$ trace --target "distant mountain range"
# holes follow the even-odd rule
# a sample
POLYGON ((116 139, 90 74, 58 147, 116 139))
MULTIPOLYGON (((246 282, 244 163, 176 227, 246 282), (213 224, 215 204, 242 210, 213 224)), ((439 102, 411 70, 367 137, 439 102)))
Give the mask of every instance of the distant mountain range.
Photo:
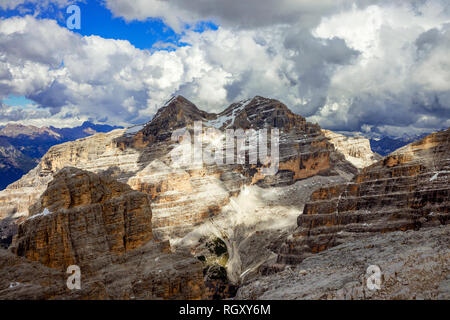
POLYGON ((54 145, 86 137, 99 132, 108 132, 122 127, 96 124, 89 122, 85 122, 80 126, 72 128, 39 127, 16 124, 8 124, 0 128, 0 191, 11 183, 19 179, 36 165, 44 154, 54 145))
MULTIPOLYGON (((378 133, 368 133, 348 131, 333 131, 347 137, 356 137, 368 139, 370 142, 370 147, 372 151, 384 157, 390 154, 398 149, 403 147, 411 143, 422 139, 432 133, 431 131, 425 133, 400 136, 393 136, 385 135, 378 133)), ((439 131, 446 130, 443 127, 442 130, 436 130, 439 131)))
POLYGON ((413 142, 421 139, 425 137, 431 133, 425 133, 427 134, 418 135, 413 137, 409 137, 393 138, 391 137, 373 138, 370 139, 370 144, 372 151, 373 151, 383 156, 386 156, 398 149, 413 142))
MULTIPOLYGON (((56 128, 52 126, 39 128, 40 127, 17 124, 9 124, 0 127, 0 190, 2 190, 10 184, 19 179, 36 165, 42 157, 52 146, 86 137, 101 132, 108 132, 122 127, 106 125, 96 124, 89 122, 84 122, 81 126, 70 128, 56 128)), ((372 151, 377 153, 382 156, 386 156, 396 150, 414 141, 424 137, 428 134, 425 134, 412 137, 399 137, 401 138, 374 136, 365 138, 369 139, 372 151)), ((340 132, 346 136, 365 136, 361 133, 347 132, 340 132)))

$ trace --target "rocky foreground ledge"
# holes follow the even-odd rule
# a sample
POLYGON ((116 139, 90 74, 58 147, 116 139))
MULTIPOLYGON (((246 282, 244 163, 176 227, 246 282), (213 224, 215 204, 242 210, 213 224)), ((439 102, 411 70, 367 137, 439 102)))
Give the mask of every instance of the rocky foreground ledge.
POLYGON ((450 225, 433 228, 427 228, 417 231, 410 230, 405 232, 399 231, 386 234, 380 234, 362 239, 348 242, 306 258, 302 263, 278 273, 262 277, 252 282, 243 285, 238 292, 237 299, 355 299, 437 299, 446 300, 450 299, 450 225), (381 271, 381 281, 380 290, 370 290, 367 286, 368 275, 366 271, 371 264, 379 267, 381 271))

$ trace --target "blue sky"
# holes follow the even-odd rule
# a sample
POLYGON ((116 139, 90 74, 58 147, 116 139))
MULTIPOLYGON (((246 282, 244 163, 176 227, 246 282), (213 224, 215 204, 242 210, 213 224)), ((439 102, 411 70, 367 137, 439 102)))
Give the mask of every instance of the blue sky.
MULTIPOLYGON (((180 42, 183 33, 176 33, 159 18, 153 18, 149 17, 146 21, 126 21, 121 17, 115 17, 111 11, 107 9, 102 1, 95 0, 93 1, 81 1, 74 3, 81 8, 81 30, 73 29, 73 31, 79 33, 84 36, 96 35, 108 39, 128 40, 135 47, 141 49, 152 49, 155 43, 161 42, 173 44, 178 47, 187 44, 180 42)), ((71 15, 66 12, 67 7, 59 7, 55 5, 51 5, 39 10, 38 18, 52 19, 56 20, 60 26, 66 27, 66 19, 71 15)), ((25 3, 20 9, 16 8, 12 10, 0 10, 0 18, 6 18, 37 13, 36 5, 32 3, 25 3)), ((200 21, 192 25, 186 24, 186 30, 192 29, 198 32, 202 32, 209 29, 216 30, 217 26, 213 23, 209 21, 200 21)))
MULTIPOLYGON (((73 2, 80 8, 81 16, 81 29, 71 29, 72 32, 78 33, 82 36, 98 36, 105 39, 126 40, 132 44, 135 48, 152 52, 159 51, 174 51, 178 47, 183 47, 189 45, 181 40, 186 31, 191 31, 201 33, 207 30, 217 30, 218 26, 210 21, 198 21, 192 24, 186 23, 182 32, 177 33, 169 26, 164 23, 161 18, 155 17, 149 17, 142 21, 137 20, 127 21, 122 17, 115 16, 111 11, 107 9, 104 2, 96 0, 94 1, 83 1, 73 2)), ((5 19, 24 16, 31 15, 39 19, 50 19, 55 21, 63 28, 67 28, 67 18, 72 14, 67 12, 67 6, 61 6, 50 2, 48 6, 42 7, 33 3, 29 3, 25 2, 18 7, 13 9, 2 10, 0 7, 0 18, 5 19)), ((19 110, 46 107, 25 96, 10 94, 3 98, 1 102, 5 105, 19 110)), ((101 121, 107 121, 107 117, 99 120, 101 121)))
POLYGON ((42 126, 75 126, 87 120, 125 126, 147 122, 163 103, 173 95, 181 94, 206 111, 220 112, 233 102, 259 95, 280 100, 292 110, 325 128, 337 131, 353 131, 396 136, 434 131, 450 126, 450 73, 448 53, 450 49, 450 3, 446 0, 427 0, 394 2, 387 0, 337 0, 307 1, 251 0, 189 0, 135 0, 74 1, 70 0, 1 0, 0 5, 0 126, 11 121, 42 126), (68 30, 66 23, 68 6, 75 2, 81 9, 81 30, 68 30))
POLYGON ((9 96, 3 100, 3 103, 9 106, 17 106, 24 107, 30 105, 34 105, 35 103, 31 100, 23 96, 17 96, 11 95, 9 96))

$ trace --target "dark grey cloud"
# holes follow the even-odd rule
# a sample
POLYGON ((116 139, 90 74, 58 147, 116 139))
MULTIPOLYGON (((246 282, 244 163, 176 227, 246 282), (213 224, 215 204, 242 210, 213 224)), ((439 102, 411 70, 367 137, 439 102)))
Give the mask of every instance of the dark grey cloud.
POLYGON ((326 21, 326 26, 321 30, 322 34, 334 34, 341 37, 361 52, 357 62, 335 72, 332 77, 332 83, 327 94, 327 102, 311 118, 332 130, 355 131, 370 128, 375 132, 383 131, 394 134, 405 133, 409 131, 420 132, 438 130, 450 126, 450 64, 448 58, 450 47, 449 17, 446 12, 447 5, 440 1, 430 1, 422 2, 416 1, 415 5, 420 14, 411 14, 407 6, 374 7, 364 11, 343 14, 334 20, 326 21), (350 18, 360 24, 362 32, 358 32, 350 22, 348 26, 343 23, 350 18))
POLYGON ((39 105, 44 106, 50 109, 52 114, 56 114, 56 113, 60 112, 62 107, 69 104, 68 98, 66 93, 67 87, 63 84, 57 81, 53 81, 51 85, 46 88, 42 91, 30 94, 28 98, 38 103, 39 105))
POLYGON ((227 94, 227 100, 230 101, 236 101, 236 100, 242 93, 242 91, 245 86, 247 82, 251 80, 252 72, 251 70, 247 70, 242 73, 241 77, 238 78, 233 80, 230 84, 225 85, 225 87, 227 94))
POLYGON ((347 65, 352 63, 352 61, 358 57, 359 52, 348 47, 344 40, 338 38, 326 39, 318 39, 312 36, 310 32, 300 32, 290 31, 284 41, 284 47, 292 53, 290 59, 295 63, 295 77, 291 78, 291 82, 296 84, 298 96, 306 100, 299 111, 305 116, 310 116, 316 113, 317 110, 325 104, 330 83, 330 79, 336 67, 347 65))
POLYGON ((106 6, 117 16, 123 17, 128 20, 144 20, 150 17, 158 17, 178 32, 185 23, 195 23, 199 21, 211 20, 223 26, 244 29, 252 29, 282 24, 302 26, 302 28, 310 29, 319 23, 322 17, 343 10, 349 9, 353 6, 364 7, 377 1, 375 0, 322 0, 318 1, 302 0, 229 0, 225 1, 219 0, 193 0, 189 1, 181 0, 162 1, 158 0, 143 0, 130 2, 125 0, 106 0, 106 6))

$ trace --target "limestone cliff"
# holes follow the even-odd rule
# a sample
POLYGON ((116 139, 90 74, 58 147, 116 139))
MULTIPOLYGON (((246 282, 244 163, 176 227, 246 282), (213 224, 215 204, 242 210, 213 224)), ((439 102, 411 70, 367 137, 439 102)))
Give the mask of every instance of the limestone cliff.
MULTIPOLYGON (((0 213, 8 228, 9 236, 15 233, 15 225, 19 224, 17 239, 13 246, 16 253, 49 266, 63 269, 68 263, 90 261, 85 268, 102 268, 117 257, 128 255, 128 247, 134 250, 150 237, 149 229, 133 229, 134 222, 127 222, 128 214, 117 214, 114 208, 143 211, 145 199, 133 193, 132 189, 148 196, 151 210, 151 236, 157 241, 170 240, 176 253, 189 251, 198 259, 209 254, 206 244, 221 240, 225 244, 228 258, 213 256, 199 262, 205 274, 205 284, 208 288, 207 297, 228 297, 222 292, 229 292, 244 279, 256 274, 260 265, 272 257, 277 248, 295 225, 295 218, 302 209, 306 199, 315 188, 348 181, 358 170, 330 143, 318 125, 309 123, 302 117, 293 113, 279 101, 258 97, 233 104, 217 115, 204 112, 183 97, 175 97, 158 111, 153 120, 143 126, 101 134, 52 147, 36 168, 0 194, 0 213), (279 129, 279 171, 271 177, 262 173, 264 166, 259 160, 256 164, 206 164, 198 166, 191 164, 178 166, 173 162, 172 153, 180 146, 170 138, 174 130, 181 129, 192 133, 194 121, 203 121, 202 148, 215 146, 216 138, 224 142, 224 129, 279 129), (83 173, 78 180, 78 173, 72 178, 64 168, 68 166, 99 174, 100 181, 106 176, 132 188, 127 190, 122 184, 117 196, 110 199, 108 195, 118 188, 115 182, 96 182, 83 173), (89 221, 104 221, 91 232, 108 235, 103 239, 89 237, 89 221), (259 199, 258 204, 248 208, 247 191, 259 199), (214 127, 222 132, 217 137, 211 137, 205 129, 214 127), (80 197, 66 190, 78 189, 82 180, 85 189, 80 190, 80 197), (89 254, 94 251, 104 252, 99 259, 93 259, 89 254), (129 197, 138 197, 139 201, 128 201, 129 197), (271 199, 265 199, 271 193, 271 199)), ((146 219, 144 215, 133 215, 133 219, 146 219)), ((221 144, 222 152, 227 144, 221 144)))
POLYGON ((201 263, 186 253, 171 254, 169 242, 154 242, 152 237, 150 197, 146 194, 135 191, 128 186, 107 177, 68 167, 59 171, 39 200, 30 210, 31 214, 19 227, 11 248, 13 253, 51 268, 63 271, 70 265, 76 265, 80 267, 83 279, 88 285, 95 283, 101 287, 102 298, 128 299, 133 297, 146 298, 182 298, 193 299, 203 297, 204 291, 203 277, 201 263))
POLYGON ((114 256, 136 248, 152 239, 150 199, 147 195, 133 190, 127 185, 118 182, 108 177, 101 176, 74 168, 68 167, 58 172, 38 201, 30 210, 30 216, 19 227, 12 249, 16 254, 41 263, 47 266, 64 270, 70 265, 76 264, 82 267, 93 268, 92 272, 110 263, 114 256))
MULTIPOLYGON (((0 277, 0 296, 11 297, 39 295, 18 285, 6 288, 7 283, 20 282, 21 276, 32 286, 40 287, 28 277, 31 261, 39 264, 38 279, 49 272, 58 278, 69 264, 79 264, 86 277, 86 292, 80 292, 77 298, 149 299, 196 298, 228 298, 234 294, 238 286, 280 269, 286 264, 298 263, 317 252, 364 237, 392 231, 431 227, 448 222, 449 131, 435 134, 359 171, 350 161, 361 164, 373 159, 365 141, 345 139, 322 131, 318 125, 309 123, 303 117, 294 114, 280 101, 258 97, 233 104, 218 114, 205 113, 183 97, 174 97, 161 108, 150 122, 142 126, 100 134, 52 147, 35 169, 0 193, 0 236, 7 247, 15 234, 11 250, 23 259, 0 253, 0 262, 10 270, 23 263, 25 269, 0 277), (212 164, 174 163, 172 155, 181 146, 171 138, 176 129, 192 134, 195 121, 203 121, 202 147, 224 151, 224 129, 279 129, 279 171, 274 175, 264 175, 261 160, 254 164, 212 164), (221 130, 217 136, 210 136, 207 127, 221 130)), ((53 282, 45 286, 43 298, 73 297, 53 282)))
POLYGON ((298 219, 298 228, 281 249, 278 262, 290 264, 299 263, 306 257, 350 240, 373 234, 396 231, 416 230, 426 226, 446 225, 450 219, 450 186, 448 182, 450 174, 450 129, 435 133, 419 141, 402 148, 378 162, 366 168, 349 183, 322 188, 314 192, 298 219))
POLYGON ((356 167, 360 169, 367 167, 371 165, 381 159, 382 157, 371 150, 370 141, 362 137, 349 137, 327 130, 322 130, 322 132, 330 141, 338 151, 344 155, 346 160, 350 162, 356 167))
MULTIPOLYGON (((220 212, 220 208, 229 202, 229 198, 237 194, 243 185, 257 184, 263 187, 289 185, 297 181, 318 175, 352 177, 356 170, 333 146, 322 133, 319 126, 308 123, 303 117, 294 114, 283 104, 275 100, 259 97, 233 104, 219 115, 209 114, 199 109, 183 97, 175 97, 161 108, 152 120, 140 130, 116 130, 106 134, 99 134, 86 138, 52 147, 42 159, 39 165, 20 180, 0 193, 0 218, 19 221, 29 214, 28 208, 44 191, 48 183, 57 172, 68 165, 97 173, 105 173, 119 181, 130 185, 133 189, 150 194, 152 198, 152 204, 154 233, 158 238, 167 239, 184 236, 197 224, 220 212), (269 128, 276 127, 280 129, 280 171, 274 176, 265 176, 261 174, 261 164, 253 165, 214 165, 173 167, 171 152, 176 145, 171 139, 171 133, 176 129, 186 125, 191 128, 193 121, 202 120, 205 128, 210 127, 224 128, 243 126, 244 129, 253 128, 269 128)), ((204 131, 204 147, 212 144, 204 131)))

